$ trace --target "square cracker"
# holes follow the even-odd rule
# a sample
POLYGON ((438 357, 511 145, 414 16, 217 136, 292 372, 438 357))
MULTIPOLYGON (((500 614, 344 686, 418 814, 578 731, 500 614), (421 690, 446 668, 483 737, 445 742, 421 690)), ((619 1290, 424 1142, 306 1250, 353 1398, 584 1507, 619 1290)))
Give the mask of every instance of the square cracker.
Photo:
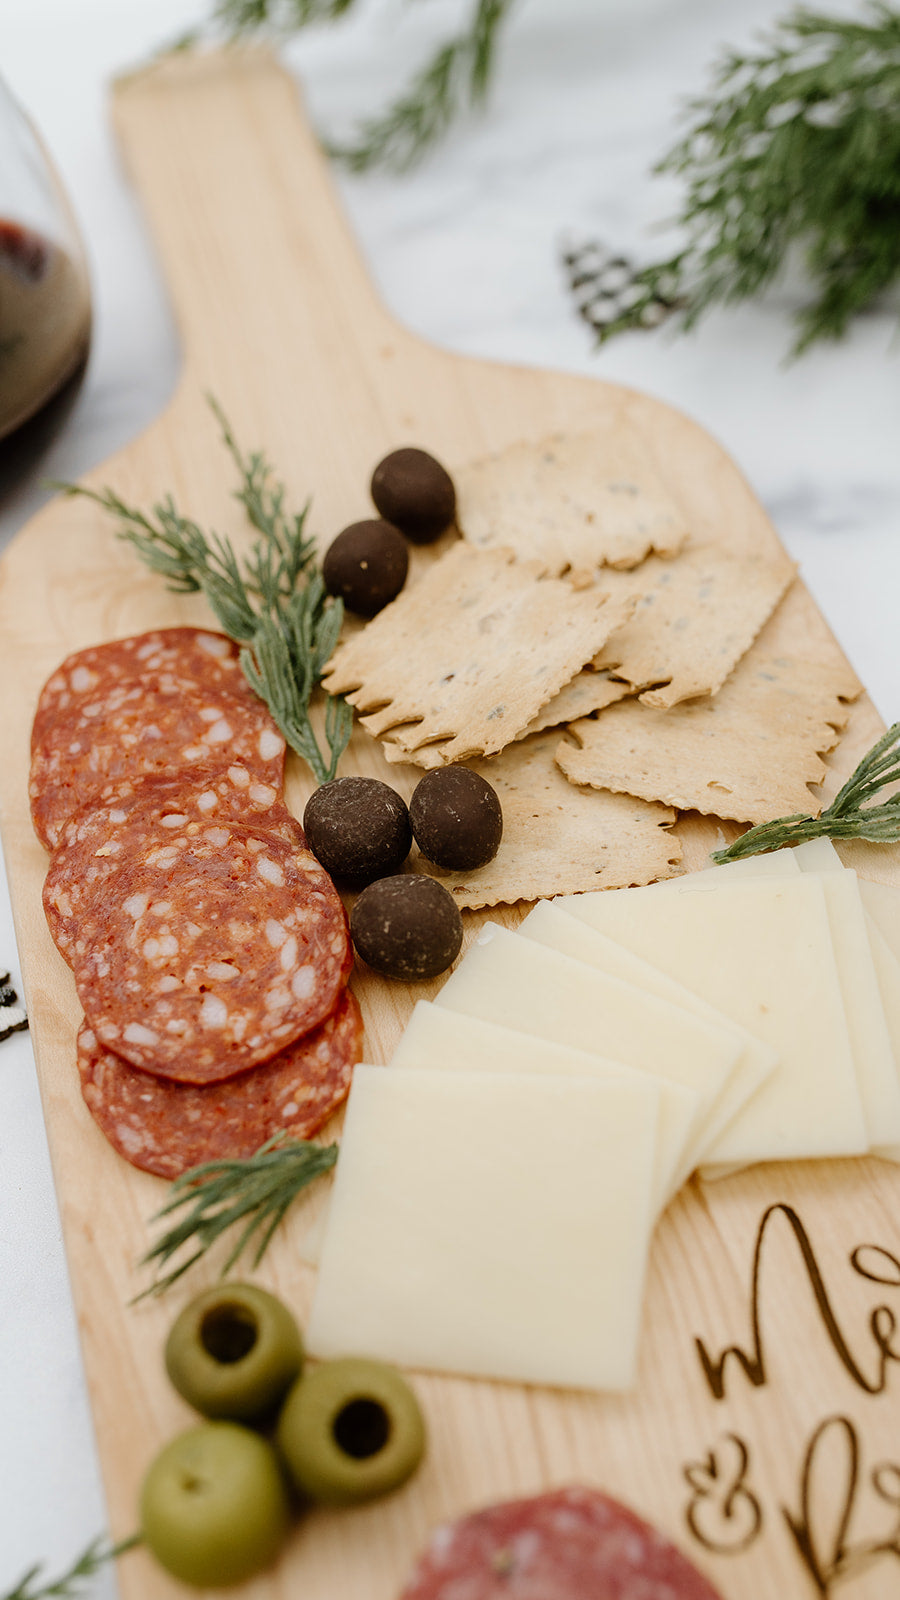
POLYGON ((558 728, 579 718, 593 714, 633 693, 630 685, 615 679, 608 673, 588 667, 580 672, 543 706, 521 737, 553 727, 558 728))
POLYGON ((717 695, 663 710, 631 699, 610 706, 594 719, 581 720, 569 726, 570 739, 559 744, 555 759, 570 780, 741 822, 758 823, 787 815, 815 813, 821 808, 808 786, 821 783, 827 769, 819 756, 835 747, 849 716, 849 704, 862 693, 862 686, 820 617, 801 618, 802 592, 798 587, 785 601, 717 695))
POLYGON ((361 723, 376 737, 389 736, 396 758, 428 766, 496 752, 521 734, 543 705, 588 662, 632 612, 633 596, 621 596, 611 603, 601 587, 577 590, 563 580, 543 577, 533 564, 518 562, 508 550, 480 551, 460 541, 357 635, 338 646, 322 681, 331 693, 343 693, 362 714, 361 723))
POLYGON ((662 483, 646 444, 627 424, 620 423, 606 433, 558 433, 539 441, 521 441, 456 471, 459 525, 467 541, 480 548, 508 547, 521 559, 540 561, 545 572, 559 576, 569 571, 590 577, 601 566, 632 568, 653 551, 668 557, 679 552, 689 533, 683 517, 662 483))
POLYGON ((689 545, 673 562, 651 557, 634 573, 607 573, 603 584, 612 594, 635 597, 636 606, 632 619, 608 641, 595 663, 630 684, 646 705, 665 709, 696 696, 715 694, 752 643, 793 580, 795 568, 774 534, 752 551, 731 552, 718 545, 689 545))
POLYGON ((492 862, 470 872, 444 872, 419 856, 416 869, 440 879, 460 907, 472 908, 606 888, 642 885, 675 875, 682 855, 679 840, 668 831, 676 818, 673 810, 626 796, 573 787, 562 775, 554 759, 559 736, 556 732, 534 735, 511 746, 490 760, 471 765, 495 787, 503 811, 504 825, 500 849, 492 862))

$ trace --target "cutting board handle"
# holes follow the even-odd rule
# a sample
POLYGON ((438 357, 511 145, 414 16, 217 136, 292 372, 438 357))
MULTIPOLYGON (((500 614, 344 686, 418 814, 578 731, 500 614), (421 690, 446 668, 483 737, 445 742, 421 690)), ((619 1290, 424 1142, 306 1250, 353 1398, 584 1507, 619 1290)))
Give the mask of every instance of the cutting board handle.
POLYGON ((351 363, 360 346, 401 333, 375 297, 336 197, 327 164, 304 113, 296 82, 268 51, 231 49, 211 53, 175 55, 120 81, 113 90, 113 118, 126 163, 144 205, 174 305, 184 351, 183 381, 226 393, 238 368, 246 382, 248 348, 267 351, 266 381, 271 381, 271 354, 281 349, 301 382, 305 352, 313 372, 351 363))

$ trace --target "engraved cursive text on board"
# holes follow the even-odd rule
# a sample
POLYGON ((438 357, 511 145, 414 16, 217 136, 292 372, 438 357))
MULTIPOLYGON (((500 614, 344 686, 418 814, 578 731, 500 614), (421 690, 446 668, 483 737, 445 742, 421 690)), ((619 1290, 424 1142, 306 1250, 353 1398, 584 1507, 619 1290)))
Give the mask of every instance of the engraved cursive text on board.
MULTIPOLYGON (((827 1600, 837 1585, 878 1561, 900 1562, 900 1461, 882 1461, 863 1471, 863 1448, 855 1422, 845 1415, 832 1414, 817 1422, 802 1448, 797 1471, 797 1489, 790 1505, 776 1500, 768 1509, 788 1528, 801 1563, 817 1594, 827 1600), (864 1537, 854 1532, 853 1521, 864 1494, 878 1534, 864 1537), (879 1508, 892 1507, 892 1519, 879 1527, 879 1508), (827 1495, 815 1487, 828 1484, 827 1495)), ((880 1396, 888 1386, 890 1364, 900 1361, 898 1315, 889 1304, 876 1304, 867 1317, 871 1345, 854 1350, 840 1322, 805 1226, 792 1206, 777 1201, 764 1211, 757 1230, 750 1279, 749 1306, 750 1336, 745 1346, 733 1343, 714 1355, 701 1337, 694 1341, 703 1379, 715 1401, 726 1400, 729 1370, 735 1365, 756 1389, 769 1382, 762 1319, 765 1244, 776 1218, 786 1223, 797 1250, 799 1267, 806 1275, 827 1340, 852 1383, 867 1396, 880 1396)), ((748 1549, 763 1532, 767 1516, 765 1494, 755 1482, 751 1443, 731 1431, 682 1469, 690 1494, 684 1512, 692 1537, 711 1554, 736 1555, 748 1549)), ((900 1261, 889 1249, 865 1243, 851 1250, 848 1263, 859 1280, 900 1291, 900 1261)))

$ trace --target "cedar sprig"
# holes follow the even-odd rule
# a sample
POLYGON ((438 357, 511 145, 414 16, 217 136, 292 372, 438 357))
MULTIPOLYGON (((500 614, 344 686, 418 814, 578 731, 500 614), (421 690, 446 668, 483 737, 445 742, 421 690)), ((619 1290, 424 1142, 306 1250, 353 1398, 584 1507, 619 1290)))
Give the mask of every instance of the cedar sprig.
POLYGON ((147 567, 165 578, 170 589, 181 593, 202 591, 225 632, 241 646, 240 661, 247 680, 265 703, 286 741, 308 764, 320 784, 333 779, 352 729, 352 712, 343 698, 325 695, 325 755, 319 745, 310 716, 310 701, 339 637, 343 619, 342 600, 328 596, 315 560, 315 542, 304 532, 310 504, 294 515, 285 510, 285 487, 277 481, 266 457, 260 452, 243 455, 219 406, 210 399, 228 450, 238 469, 241 481, 235 495, 259 536, 242 565, 229 541, 181 514, 170 494, 154 504, 149 514, 128 504, 111 488, 96 491, 68 483, 54 485, 67 495, 90 498, 118 520, 118 537, 130 544, 147 567))
MULTIPOLYGON (((656 170, 681 176, 688 184, 678 220, 687 243, 669 259, 649 265, 634 281, 650 295, 655 279, 662 275, 685 306, 681 325, 689 328, 713 305, 734 303, 758 294, 775 280, 793 247, 801 251, 814 296, 798 315, 794 356, 818 340, 840 338, 855 315, 865 310, 900 277, 900 11, 880 0, 870 0, 859 19, 843 19, 800 8, 777 26, 755 53, 728 52, 715 70, 711 93, 689 103, 690 128, 656 170)), ((639 299, 598 334, 601 340, 640 324, 644 300, 639 299)))
POLYGON ((492 74, 500 28, 516 0, 477 0, 468 30, 443 44, 383 115, 362 122, 353 143, 329 145, 330 153, 357 173, 381 165, 395 171, 405 171, 444 135, 464 106, 475 108, 484 102, 492 74))
POLYGON ((163 1270, 177 1257, 181 1258, 173 1268, 156 1279, 137 1299, 162 1293, 180 1279, 228 1231, 243 1224, 222 1268, 223 1277, 236 1263, 251 1241, 255 1241, 253 1267, 259 1264, 278 1225, 297 1196, 314 1181, 335 1166, 339 1146, 291 1140, 283 1133, 276 1133, 250 1158, 217 1160, 192 1168, 171 1183, 169 1201, 151 1220, 156 1221, 182 1213, 139 1262, 163 1270), (192 1243, 195 1247, 189 1255, 183 1253, 192 1243))
POLYGON ((305 537, 305 526, 310 504, 309 500, 300 512, 289 515, 285 510, 285 487, 275 479, 272 467, 262 452, 253 452, 245 456, 236 442, 225 414, 213 396, 208 396, 208 402, 220 425, 223 440, 238 470, 241 483, 234 496, 243 506, 249 522, 263 537, 254 546, 253 555, 246 565, 254 580, 257 591, 270 606, 275 607, 278 598, 293 595, 300 577, 314 569, 316 550, 315 539, 305 537))
POLYGON ((842 840, 858 839, 873 842, 900 842, 900 792, 894 792, 881 802, 876 798, 893 785, 900 784, 900 722, 891 726, 862 759, 830 805, 817 817, 796 814, 753 826, 725 849, 713 853, 711 859, 722 864, 756 854, 793 846, 820 837, 842 840))
MULTIPOLYGON (((362 122, 352 143, 331 145, 330 152, 357 172, 380 164, 399 171, 409 167, 446 132, 450 125, 466 106, 474 108, 485 100, 494 66, 498 39, 504 20, 517 0, 475 0, 467 27, 439 47, 384 114, 362 122)), ((209 36, 241 41, 256 33, 282 39, 312 23, 340 20, 351 10, 356 0, 217 0, 208 25, 179 38, 176 48, 191 48, 209 36)))
POLYGON ((15 1588, 3 1595, 0 1600, 48 1600, 52 1597, 74 1597, 84 1592, 82 1585, 106 1565, 139 1543, 141 1538, 136 1534, 115 1544, 100 1536, 91 1543, 63 1574, 54 1580, 40 1582, 44 1566, 40 1563, 30 1568, 19 1581, 15 1588))

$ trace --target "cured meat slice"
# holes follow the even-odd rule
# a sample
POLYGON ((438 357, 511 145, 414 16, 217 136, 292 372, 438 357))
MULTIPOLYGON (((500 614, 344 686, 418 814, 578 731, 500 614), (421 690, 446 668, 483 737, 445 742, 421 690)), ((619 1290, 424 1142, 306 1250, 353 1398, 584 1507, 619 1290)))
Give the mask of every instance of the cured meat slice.
POLYGON ((718 1593, 674 1545, 633 1512, 597 1490, 571 1486, 528 1499, 497 1504, 437 1530, 399 1600, 720 1600, 718 1593))
POLYGON ((262 828, 213 822, 195 836, 181 827, 164 836, 153 826, 142 844, 132 829, 131 847, 82 915, 72 969, 87 1021, 102 1043, 137 1067, 178 1081, 200 1083, 222 1080, 268 1059, 323 1021, 333 1008, 349 973, 351 958, 346 912, 329 878, 311 853, 262 828))
POLYGON ((307 844, 301 825, 285 807, 279 788, 256 777, 244 766, 234 762, 228 767, 174 777, 153 775, 104 785, 90 803, 65 823, 44 884, 43 901, 50 932, 60 952, 70 964, 84 943, 81 931, 86 910, 129 855, 145 853, 155 836, 162 842, 177 832, 194 838, 214 821, 260 824, 302 849, 307 844))
POLYGON ((34 738, 40 742, 50 725, 61 716, 76 716, 81 706, 124 678, 139 678, 152 687, 164 674, 169 681, 177 679, 183 686, 240 694, 250 691, 240 667, 238 646, 223 633, 192 627, 175 627, 148 632, 78 650, 65 659, 46 683, 39 699, 34 726, 34 738))
POLYGON ((133 1068, 112 1052, 105 1050, 85 1022, 78 1035, 78 1065, 84 1099, 96 1123, 116 1150, 134 1166, 171 1180, 200 1163, 229 1158, 246 1159, 280 1129, 296 1138, 310 1138, 347 1097, 354 1066, 361 1057, 362 1023, 358 1005, 350 991, 344 991, 334 1012, 320 1026, 267 1062, 223 1083, 198 1086, 167 1081, 133 1068))
POLYGON ((283 778, 285 742, 262 704, 220 693, 203 695, 200 691, 153 689, 139 681, 126 679, 97 699, 85 703, 76 715, 57 721, 33 750, 29 790, 35 831, 43 844, 51 851, 58 844, 64 823, 94 797, 108 782, 155 774, 188 774, 216 763, 245 765, 257 780, 280 788, 283 778))
MULTIPOLYGON (((195 672, 161 668, 133 674, 127 669, 136 656, 131 639, 79 654, 102 659, 104 675, 77 664, 79 657, 72 657, 44 688, 33 728, 30 791, 33 824, 40 840, 49 850, 57 846, 65 822, 109 782, 165 772, 171 774, 235 762, 245 766, 261 782, 279 787, 283 778, 285 743, 262 701, 252 692, 233 661, 229 677, 221 663, 232 658, 210 655, 206 678, 195 672), (81 671, 92 685, 78 694, 66 689, 48 691, 59 677, 64 683, 81 682, 81 671)), ((194 635, 199 630, 171 630, 194 635)), ((215 641, 216 635, 198 635, 215 641)))

